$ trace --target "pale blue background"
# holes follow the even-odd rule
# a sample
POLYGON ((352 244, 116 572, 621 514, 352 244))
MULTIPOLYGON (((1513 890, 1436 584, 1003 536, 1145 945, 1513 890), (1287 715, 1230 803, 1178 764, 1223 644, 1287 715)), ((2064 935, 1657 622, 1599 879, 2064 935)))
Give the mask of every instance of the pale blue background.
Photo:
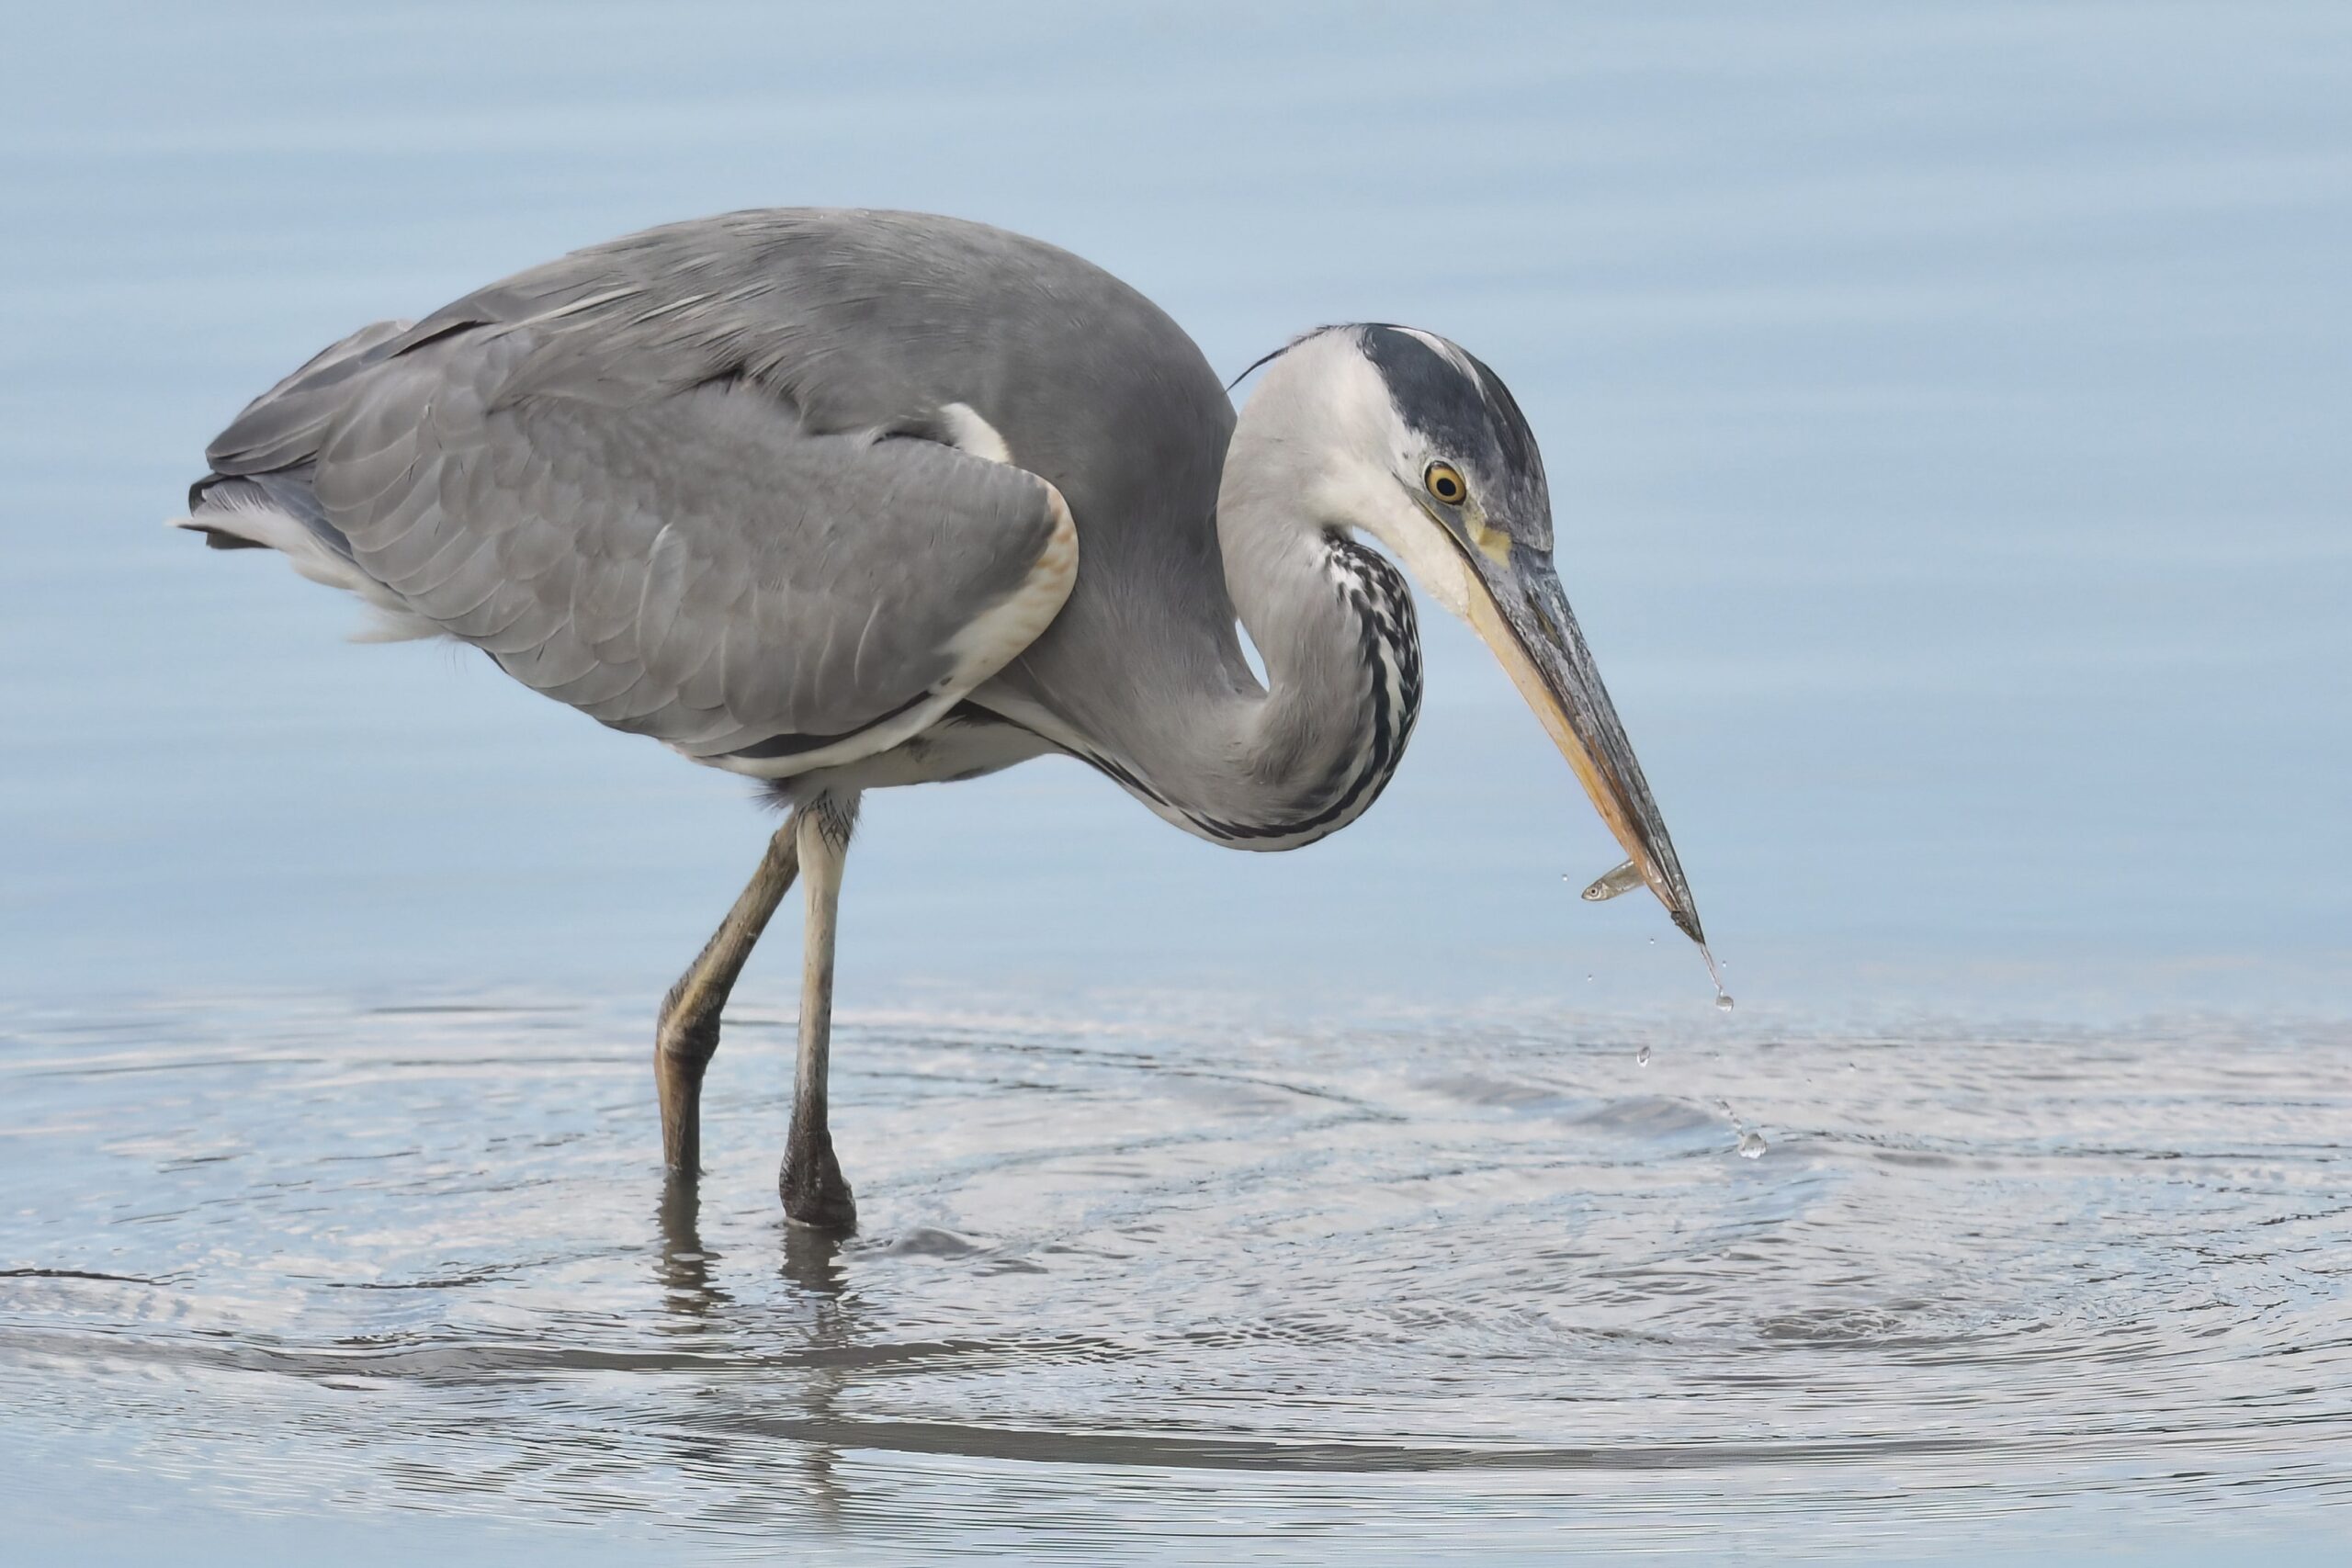
MULTIPOLYGON (((206 986, 658 985, 700 942, 764 832, 742 788, 513 688, 472 655, 344 644, 356 608, 258 556, 213 557, 164 530, 208 437, 250 395, 338 333, 650 221, 768 202, 894 205, 972 215, 1051 238, 1112 267, 1165 304, 1229 370, 1306 324, 1357 316, 1425 323, 1468 343, 1508 375, 1546 442, 1568 584, 1662 800, 1737 991, 1781 1007, 2328 1003, 2349 922, 2352 602, 2352 13, 2335 6, 1638 7, 893 6, 888 26, 854 6, 367 6, 74 7, 9 23, 15 68, 0 113, 0 506, 1 987, 25 996, 206 986)), ((845 995, 921 979, 1184 985, 1213 977, 1422 993, 1599 986, 1624 1006, 1702 1009, 1705 985, 1645 899, 1594 911, 1571 897, 1614 852, 1483 649, 1431 615, 1431 702, 1402 777, 1371 818, 1312 853, 1257 859, 1190 843, 1074 764, 1041 763, 981 785, 876 798, 851 881, 845 995)))

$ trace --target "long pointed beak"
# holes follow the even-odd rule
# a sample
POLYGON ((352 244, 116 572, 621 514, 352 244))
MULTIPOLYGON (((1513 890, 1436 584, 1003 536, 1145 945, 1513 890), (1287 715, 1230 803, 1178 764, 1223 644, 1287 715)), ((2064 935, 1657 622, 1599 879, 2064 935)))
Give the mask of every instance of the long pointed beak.
POLYGON ((1600 816, 1678 928, 1697 943, 1705 941, 1698 912, 1660 813, 1545 551, 1514 546, 1502 561, 1476 549, 1463 552, 1473 568, 1469 619, 1498 658, 1566 760, 1600 816))

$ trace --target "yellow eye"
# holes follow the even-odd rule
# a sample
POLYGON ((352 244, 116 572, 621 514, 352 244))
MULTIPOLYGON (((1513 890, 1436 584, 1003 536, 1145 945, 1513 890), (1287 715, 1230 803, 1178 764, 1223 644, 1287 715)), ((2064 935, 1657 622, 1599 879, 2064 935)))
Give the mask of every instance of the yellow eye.
POLYGON ((1441 461, 1431 463, 1425 471, 1424 481, 1426 489, 1436 499, 1448 506, 1458 505, 1467 498, 1466 485, 1460 472, 1450 464, 1441 461))

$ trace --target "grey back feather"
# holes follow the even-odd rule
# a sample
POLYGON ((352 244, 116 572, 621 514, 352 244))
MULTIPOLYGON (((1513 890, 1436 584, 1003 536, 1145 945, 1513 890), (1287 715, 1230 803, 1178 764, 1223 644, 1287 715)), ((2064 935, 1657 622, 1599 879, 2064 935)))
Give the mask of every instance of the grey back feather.
POLYGON ((739 213, 649 231, 528 270, 412 322, 379 322, 331 347, 249 406, 210 446, 209 487, 237 479, 311 494, 288 508, 420 615, 487 651, 516 677, 609 723, 711 757, 784 736, 832 736, 869 724, 938 681, 954 635, 1020 582, 1051 526, 1040 476, 1062 491, 1080 529, 1080 582, 1063 613, 997 683, 1115 751, 1122 728, 1150 720, 1145 688, 1162 679, 1226 687, 1245 680, 1213 519, 1233 410, 1196 346, 1147 299, 1067 252, 979 225, 913 214, 791 209, 739 213), (1017 468, 993 464, 944 446, 944 406, 960 401, 1003 434, 1017 468))

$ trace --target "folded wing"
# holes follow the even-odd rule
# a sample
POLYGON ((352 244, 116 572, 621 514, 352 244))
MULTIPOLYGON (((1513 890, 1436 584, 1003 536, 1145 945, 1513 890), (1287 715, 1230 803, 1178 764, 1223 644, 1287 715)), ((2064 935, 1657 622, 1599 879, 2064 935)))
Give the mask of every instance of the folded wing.
POLYGON ((322 355, 250 409, 210 449, 215 474, 198 485, 193 524, 216 536, 278 545, 294 525, 370 596, 483 649, 514 678, 615 728, 654 737, 691 757, 742 772, 779 776, 872 753, 917 732, 1028 645, 1059 609, 1076 576, 1076 535, 1058 491, 1036 475, 927 437, 953 421, 899 421, 910 433, 812 430, 772 388, 725 378, 680 388, 616 387, 593 376, 552 376, 533 326, 494 324, 418 339, 414 329, 372 328, 322 355))

